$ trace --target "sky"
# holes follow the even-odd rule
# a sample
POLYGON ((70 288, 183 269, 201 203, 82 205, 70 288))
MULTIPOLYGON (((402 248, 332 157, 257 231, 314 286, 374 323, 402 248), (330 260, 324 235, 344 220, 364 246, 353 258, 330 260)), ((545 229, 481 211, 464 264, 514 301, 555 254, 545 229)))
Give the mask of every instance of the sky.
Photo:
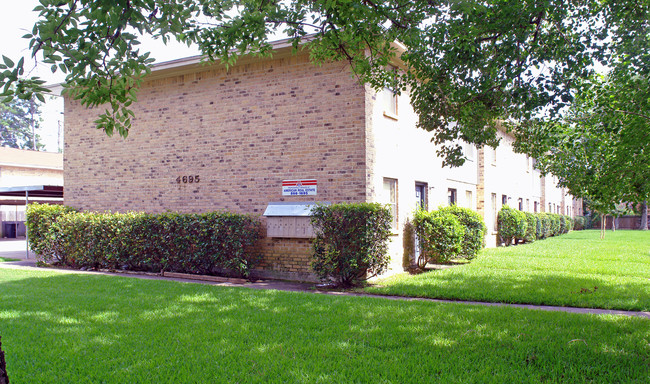
MULTIPOLYGON (((28 48, 29 40, 21 37, 31 30, 39 14, 31 11, 39 4, 37 0, 0 0, 0 37, 0 54, 7 56, 16 62, 21 56, 25 56, 25 71, 33 76, 38 76, 47 81, 48 84, 56 84, 62 82, 65 76, 59 72, 52 74, 50 70, 50 65, 36 63, 30 56, 31 52, 28 48)), ((38 132, 47 151, 56 152, 59 146, 63 147, 62 136, 64 122, 63 115, 63 104, 60 97, 46 98, 46 103, 41 107, 42 119, 41 128, 38 132)), ((173 44, 166 46, 159 41, 142 40, 141 47, 150 51, 157 62, 167 61, 198 54, 197 50, 178 44, 173 44)))

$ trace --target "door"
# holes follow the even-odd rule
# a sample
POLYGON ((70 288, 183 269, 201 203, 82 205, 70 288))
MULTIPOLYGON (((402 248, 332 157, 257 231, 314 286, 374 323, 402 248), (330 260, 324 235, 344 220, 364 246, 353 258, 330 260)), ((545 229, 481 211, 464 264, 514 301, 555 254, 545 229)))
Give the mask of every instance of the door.
MULTIPOLYGON (((427 183, 416 183, 415 186, 416 208, 419 209, 427 209, 427 198, 426 194, 427 190, 427 183)), ((414 246, 414 258, 413 263, 417 264, 421 254, 421 250, 420 241, 417 233, 415 233, 414 246)))

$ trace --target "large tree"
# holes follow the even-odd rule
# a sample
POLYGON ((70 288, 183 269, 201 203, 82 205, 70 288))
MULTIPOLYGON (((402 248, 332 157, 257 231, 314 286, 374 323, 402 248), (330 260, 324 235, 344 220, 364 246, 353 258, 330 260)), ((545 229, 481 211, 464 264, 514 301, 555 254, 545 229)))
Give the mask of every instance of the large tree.
POLYGON ((551 123, 540 121, 522 127, 518 134, 525 137, 518 141, 518 150, 532 154, 537 160, 537 167, 544 173, 552 173, 558 177, 560 186, 566 187, 571 194, 589 201, 591 208, 603 215, 615 212, 617 204, 623 202, 642 203, 650 198, 650 84, 647 77, 637 68, 622 60, 605 78, 596 77, 583 81, 582 92, 578 94, 562 121, 551 123))
POLYGON ((0 146, 22 149, 41 149, 45 146, 40 143, 40 137, 36 132, 40 127, 40 116, 39 105, 33 100, 14 99, 0 104, 0 146))
MULTIPOLYGON (((270 36, 287 35, 296 49, 309 49, 313 61, 348 60, 358 79, 379 89, 386 86, 411 93, 413 106, 419 117, 419 127, 431 132, 448 164, 457 165, 463 162, 462 148, 454 144, 459 138, 478 145, 497 145, 496 121, 521 122, 543 114, 552 118, 572 99, 576 80, 587 75, 596 61, 607 64, 612 52, 622 45, 635 43, 637 30, 647 23, 650 5, 648 0, 447 0, 156 0, 39 0, 40 19, 26 37, 34 55, 52 66, 52 70, 66 72, 66 91, 87 106, 102 106, 105 111, 97 121, 98 128, 126 136, 131 125, 130 105, 136 100, 137 90, 153 61, 148 52, 139 46, 142 35, 198 45, 208 60, 220 60, 231 65, 240 54, 271 55, 270 36), (396 56, 403 64, 402 71, 394 71, 389 64, 396 56)), ((22 79, 24 63, 5 59, 0 77, 6 96, 14 83, 17 95, 24 97, 43 92, 42 79, 22 79)))

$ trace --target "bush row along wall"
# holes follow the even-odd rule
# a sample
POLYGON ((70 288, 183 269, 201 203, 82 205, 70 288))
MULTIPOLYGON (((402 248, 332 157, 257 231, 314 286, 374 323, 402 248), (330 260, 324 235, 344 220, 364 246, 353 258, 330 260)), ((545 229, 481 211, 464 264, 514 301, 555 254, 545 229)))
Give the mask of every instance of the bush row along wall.
POLYGON ((498 223, 498 243, 508 246, 513 244, 522 243, 528 243, 554 236, 558 236, 569 232, 574 229, 574 225, 578 229, 584 229, 584 222, 580 220, 574 221, 571 217, 559 214, 547 213, 530 213, 516 210, 506 205, 499 211, 497 219, 498 223))
POLYGON ((246 276, 259 257, 253 254, 260 235, 260 224, 258 220, 247 215, 217 212, 198 214, 165 213, 161 214, 132 213, 88 213, 77 212, 68 207, 33 204, 28 207, 27 220, 31 247, 39 256, 43 262, 53 262, 67 267, 97 269, 101 268, 156 272, 164 271, 201 274, 246 276))

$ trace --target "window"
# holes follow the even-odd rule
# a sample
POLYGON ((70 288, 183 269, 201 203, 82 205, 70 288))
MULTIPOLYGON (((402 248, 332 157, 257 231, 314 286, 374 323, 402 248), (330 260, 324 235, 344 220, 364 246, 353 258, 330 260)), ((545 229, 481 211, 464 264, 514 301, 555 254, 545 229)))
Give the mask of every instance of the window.
POLYGON ((389 205, 393 217, 392 228, 396 231, 398 228, 398 224, 397 189, 397 179, 383 178, 383 194, 382 199, 383 203, 389 205))
POLYGON ((428 208, 427 197, 427 192, 428 188, 426 183, 417 183, 416 181, 415 185, 416 203, 416 208, 418 209, 422 209, 427 210, 428 208))
POLYGON ((532 159, 528 156, 526 156, 527 169, 526 169, 528 173, 530 173, 532 169, 532 159))
POLYGON ((508 203, 508 199, 507 195, 502 195, 502 205, 507 205, 508 203))
POLYGON ((492 157, 491 161, 493 165, 496 165, 497 159, 497 150, 496 148, 492 148, 491 150, 492 154, 491 152, 492 157))
POLYGON ((497 228, 497 217, 498 213, 497 204, 497 195, 494 193, 492 193, 491 196, 492 212, 493 224, 493 228, 496 232, 497 228))
POLYGON ((528 199, 526 199, 526 211, 529 212, 530 212, 530 200, 528 199))
POLYGON ((392 89, 387 87, 383 89, 384 105, 384 115, 393 118, 397 118, 398 114, 398 94, 392 89))
POLYGON ((455 205, 457 202, 457 190, 455 189, 449 188, 448 191, 448 203, 451 207, 451 205, 455 205))
POLYGON ((474 145, 463 141, 462 143, 463 153, 467 160, 474 161, 475 159, 475 149, 474 145))
POLYGON ((467 189, 466 194, 467 208, 472 209, 474 209, 473 196, 473 195, 472 191, 468 190, 467 189))
POLYGON ((523 211, 523 200, 524 199, 520 198, 518 200, 518 209, 521 211, 523 211))
POLYGON ((549 201, 548 206, 548 212, 551 213, 552 213, 552 205, 549 201))
POLYGON ((539 202, 535 201, 534 204, 534 212, 537 213, 538 213, 539 209, 539 202))

